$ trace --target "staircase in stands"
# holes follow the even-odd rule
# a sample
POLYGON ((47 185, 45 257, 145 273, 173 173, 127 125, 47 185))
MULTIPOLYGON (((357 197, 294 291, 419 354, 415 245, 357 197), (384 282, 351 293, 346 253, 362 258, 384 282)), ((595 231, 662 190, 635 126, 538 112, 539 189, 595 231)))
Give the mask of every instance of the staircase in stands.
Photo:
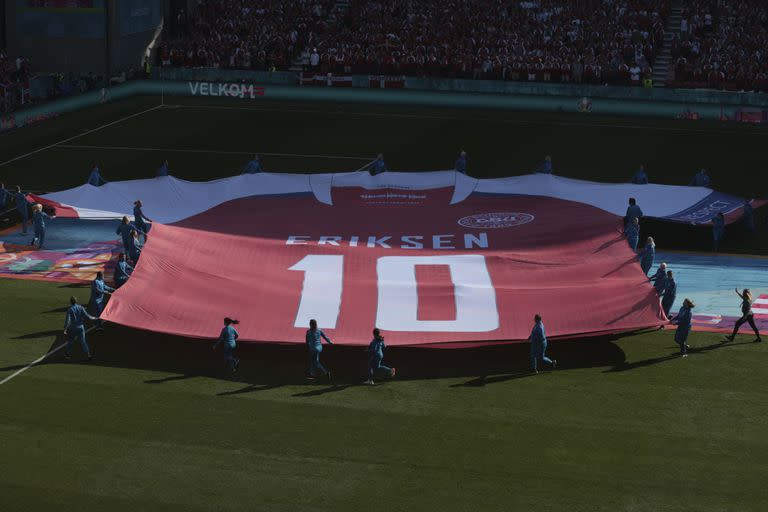
POLYGON ((682 19, 683 11, 682 2, 677 0, 672 3, 669 16, 667 19, 664 34, 664 44, 662 49, 656 58, 653 68, 652 78, 654 87, 665 87, 667 81, 670 77, 670 72, 674 72, 674 64, 672 61, 672 42, 676 35, 680 35, 680 24, 682 19))

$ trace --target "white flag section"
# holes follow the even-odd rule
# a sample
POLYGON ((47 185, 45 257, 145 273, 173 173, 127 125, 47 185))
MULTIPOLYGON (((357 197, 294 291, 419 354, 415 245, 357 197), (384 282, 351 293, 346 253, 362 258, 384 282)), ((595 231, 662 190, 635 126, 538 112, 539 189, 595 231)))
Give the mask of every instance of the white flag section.
MULTIPOLYGON (((371 190, 381 189, 422 190, 449 187, 453 189, 452 204, 460 203, 473 194, 508 194, 557 198, 590 205, 619 216, 625 215, 628 198, 635 197, 645 216, 681 222, 708 222, 719 210, 727 214, 739 211, 743 207, 744 199, 720 193, 707 188, 653 184, 644 185, 599 183, 541 174, 534 174, 494 179, 477 179, 452 171, 410 172, 388 172, 374 176, 364 171, 347 173, 317 174, 262 173, 241 175, 205 182, 191 182, 170 176, 151 179, 111 182, 99 187, 84 185, 71 189, 42 196, 44 201, 61 210, 60 214, 83 218, 117 218, 132 214, 134 201, 142 200, 146 216, 162 223, 173 223, 203 212, 234 199, 257 196, 310 193, 321 203, 332 204, 333 188, 360 187, 371 190)), ((765 202, 754 202, 756 208, 765 202)))

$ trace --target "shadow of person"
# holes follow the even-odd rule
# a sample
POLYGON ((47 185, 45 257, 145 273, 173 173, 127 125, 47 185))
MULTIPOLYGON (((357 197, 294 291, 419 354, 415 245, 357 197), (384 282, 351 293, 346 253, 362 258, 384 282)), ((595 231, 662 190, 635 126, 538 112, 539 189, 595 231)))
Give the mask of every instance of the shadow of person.
POLYGON ((223 392, 218 393, 217 396, 229 396, 248 393, 261 391, 265 391, 278 388, 284 385, 280 383, 274 383, 272 384, 251 384, 242 388, 235 390, 223 392))
POLYGON ((293 394, 292 397, 312 397, 342 391, 352 386, 352 384, 333 384, 331 386, 300 393, 293 394))
POLYGON ((462 383, 452 384, 450 387, 454 388, 459 387, 483 387, 489 384, 499 383, 529 377, 537 376, 537 374, 530 370, 528 371, 520 371, 505 375, 501 375, 487 376, 483 375, 476 378, 462 383))

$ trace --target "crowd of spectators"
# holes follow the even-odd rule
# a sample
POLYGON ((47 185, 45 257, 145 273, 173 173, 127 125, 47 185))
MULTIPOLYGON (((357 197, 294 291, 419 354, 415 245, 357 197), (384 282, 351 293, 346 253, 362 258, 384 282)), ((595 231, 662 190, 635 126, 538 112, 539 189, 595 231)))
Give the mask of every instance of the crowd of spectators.
POLYGON ((305 48, 318 44, 328 29, 327 16, 336 2, 332 0, 199 0, 195 8, 189 13, 179 12, 170 38, 163 42, 159 49, 160 61, 163 66, 207 67, 264 70, 277 69, 287 69, 305 48))
MULTIPOLYGON (((174 27, 160 47, 160 63, 165 66, 274 70, 286 70, 302 56, 306 69, 323 73, 348 73, 506 80, 641 85, 651 78, 656 58, 663 48, 665 27, 671 8, 671 0, 443 0, 351 0, 346 10, 335 12, 335 0, 202 0, 188 13, 178 12, 174 27)), ((764 0, 684 0, 680 35, 673 38, 669 81, 685 86, 757 90, 768 90, 768 3, 764 0)))
POLYGON ((737 2, 722 0, 687 0, 680 27, 680 35, 672 41, 672 55, 674 59, 673 84, 680 86, 738 90, 755 90, 768 91, 768 3, 764 0, 741 0, 737 2))
POLYGON ((397 74, 482 79, 601 83, 640 83, 644 74, 649 75, 657 50, 663 43, 664 21, 669 9, 668 0, 587 0, 576 2, 565 0, 509 1, 499 0, 356 0, 344 22, 318 45, 321 69, 339 72, 397 74))
POLYGON ((310 68, 320 72, 395 74, 468 78, 603 83, 640 83, 643 76, 649 76, 657 50, 663 42, 664 19, 669 9, 669 0, 543 0, 510 2, 501 0, 353 0, 340 19, 329 22, 329 15, 335 3, 331 0, 226 0, 219 2, 201 0, 193 12, 178 14, 173 35, 160 47, 160 63, 165 66, 214 67, 244 69, 287 69, 298 56, 305 54, 310 68))
POLYGON ((8 56, 5 50, 0 50, 0 112, 7 113, 18 108, 23 102, 28 101, 29 89, 29 82, 31 78, 31 68, 30 61, 23 57, 12 57, 8 56))

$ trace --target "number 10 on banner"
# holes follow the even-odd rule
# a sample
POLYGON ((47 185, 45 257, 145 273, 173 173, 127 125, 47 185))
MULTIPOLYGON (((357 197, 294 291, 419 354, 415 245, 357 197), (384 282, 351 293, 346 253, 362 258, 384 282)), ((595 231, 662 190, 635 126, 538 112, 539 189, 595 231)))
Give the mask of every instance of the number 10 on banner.
MULTIPOLYGON (((377 284, 378 294, 376 326, 384 330, 414 332, 489 332, 499 328, 499 317, 496 302, 496 294, 489 274, 484 255, 449 255, 445 256, 386 256, 377 259, 377 284), (447 266, 453 283, 456 311, 455 320, 418 320, 418 288, 416 278, 416 265, 447 266)), ((343 276, 343 255, 308 255, 288 270, 305 272, 301 297, 294 327, 306 327, 310 319, 315 318, 321 327, 335 328, 342 304, 343 276)))

